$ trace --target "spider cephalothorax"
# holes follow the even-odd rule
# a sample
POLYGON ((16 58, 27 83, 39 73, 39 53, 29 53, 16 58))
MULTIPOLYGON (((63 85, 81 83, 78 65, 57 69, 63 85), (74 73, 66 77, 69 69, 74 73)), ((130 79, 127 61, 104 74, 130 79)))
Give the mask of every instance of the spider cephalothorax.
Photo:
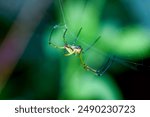
POLYGON ((64 55, 66 56, 73 55, 71 54, 79 55, 80 54, 82 50, 81 46, 70 45, 68 44, 64 46, 64 47, 68 53, 64 55))

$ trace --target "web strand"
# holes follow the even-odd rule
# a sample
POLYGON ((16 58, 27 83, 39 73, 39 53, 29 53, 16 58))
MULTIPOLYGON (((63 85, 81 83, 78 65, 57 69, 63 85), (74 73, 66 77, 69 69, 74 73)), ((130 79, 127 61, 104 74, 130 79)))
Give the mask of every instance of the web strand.
POLYGON ((62 2, 62 0, 59 0, 59 4, 61 12, 63 18, 63 22, 65 25, 66 27, 66 21, 64 12, 62 2))

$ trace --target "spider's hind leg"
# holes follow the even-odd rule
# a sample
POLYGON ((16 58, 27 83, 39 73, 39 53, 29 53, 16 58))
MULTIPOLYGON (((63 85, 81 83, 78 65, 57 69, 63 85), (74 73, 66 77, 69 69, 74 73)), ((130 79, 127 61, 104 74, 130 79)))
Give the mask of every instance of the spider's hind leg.
POLYGON ((109 57, 109 58, 105 64, 103 66, 96 70, 96 74, 99 76, 101 76, 109 69, 113 62, 113 61, 112 57, 109 57))

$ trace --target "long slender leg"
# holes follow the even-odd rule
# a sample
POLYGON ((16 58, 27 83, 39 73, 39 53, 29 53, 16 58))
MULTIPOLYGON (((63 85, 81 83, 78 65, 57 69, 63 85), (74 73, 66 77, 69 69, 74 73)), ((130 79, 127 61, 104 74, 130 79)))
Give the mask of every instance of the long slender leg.
POLYGON ((75 45, 78 39, 82 29, 82 26, 79 30, 79 32, 78 32, 76 37, 73 43, 75 45))
POLYGON ((56 24, 52 29, 50 33, 49 40, 49 45, 51 43, 52 35, 57 26, 56 24))
POLYGON ((98 76, 102 76, 109 68, 112 64, 113 62, 113 57, 109 57, 108 61, 105 63, 107 64, 105 64, 96 71, 96 72, 98 76))
POLYGON ((55 48, 61 49, 65 49, 64 46, 56 46, 55 44, 51 43, 48 44, 52 46, 55 48))
POLYGON ((75 51, 73 51, 71 52, 63 55, 65 56, 69 56, 73 54, 74 54, 75 51))
POLYGON ((101 76, 107 71, 112 64, 113 63, 113 59, 110 57, 107 62, 104 66, 99 68, 98 70, 94 69, 86 64, 84 62, 82 58, 82 56, 80 53, 80 57, 79 55, 81 63, 84 68, 85 69, 90 71, 96 73, 96 75, 101 76))
POLYGON ((58 46, 54 44, 51 42, 52 36, 53 33, 56 28, 58 28, 58 25, 55 25, 52 29, 50 33, 49 40, 49 45, 50 45, 56 48, 60 49, 64 49, 64 46, 58 46))
POLYGON ((97 74, 97 70, 94 69, 90 67, 86 64, 85 63, 83 60, 82 55, 81 53, 79 56, 81 63, 85 70, 88 70, 97 74))
POLYGON ((99 36, 87 49, 83 51, 83 53, 87 52, 91 47, 95 45, 98 40, 99 40, 101 36, 99 36))
POLYGON ((63 40, 65 44, 67 44, 66 37, 66 33, 68 29, 66 28, 63 35, 63 40))

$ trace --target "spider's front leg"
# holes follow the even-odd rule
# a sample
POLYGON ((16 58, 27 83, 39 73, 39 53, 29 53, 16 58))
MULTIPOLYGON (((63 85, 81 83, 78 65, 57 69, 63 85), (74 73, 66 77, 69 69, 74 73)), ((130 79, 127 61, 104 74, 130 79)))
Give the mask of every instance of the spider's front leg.
POLYGON ((62 46, 58 46, 50 42, 49 41, 49 45, 53 46, 55 48, 62 49, 66 49, 62 46))
MULTIPOLYGON (((49 40, 49 45, 53 46, 55 48, 61 49, 65 49, 65 47, 63 46, 57 46, 56 44, 52 43, 52 35, 55 30, 55 29, 59 27, 58 25, 55 25, 52 29, 50 33, 49 40)), ((67 30, 66 29, 64 33, 66 33, 67 30)))
POLYGON ((75 51, 71 51, 73 52, 70 52, 66 54, 63 55, 65 56, 69 56, 73 54, 74 54, 75 51))

